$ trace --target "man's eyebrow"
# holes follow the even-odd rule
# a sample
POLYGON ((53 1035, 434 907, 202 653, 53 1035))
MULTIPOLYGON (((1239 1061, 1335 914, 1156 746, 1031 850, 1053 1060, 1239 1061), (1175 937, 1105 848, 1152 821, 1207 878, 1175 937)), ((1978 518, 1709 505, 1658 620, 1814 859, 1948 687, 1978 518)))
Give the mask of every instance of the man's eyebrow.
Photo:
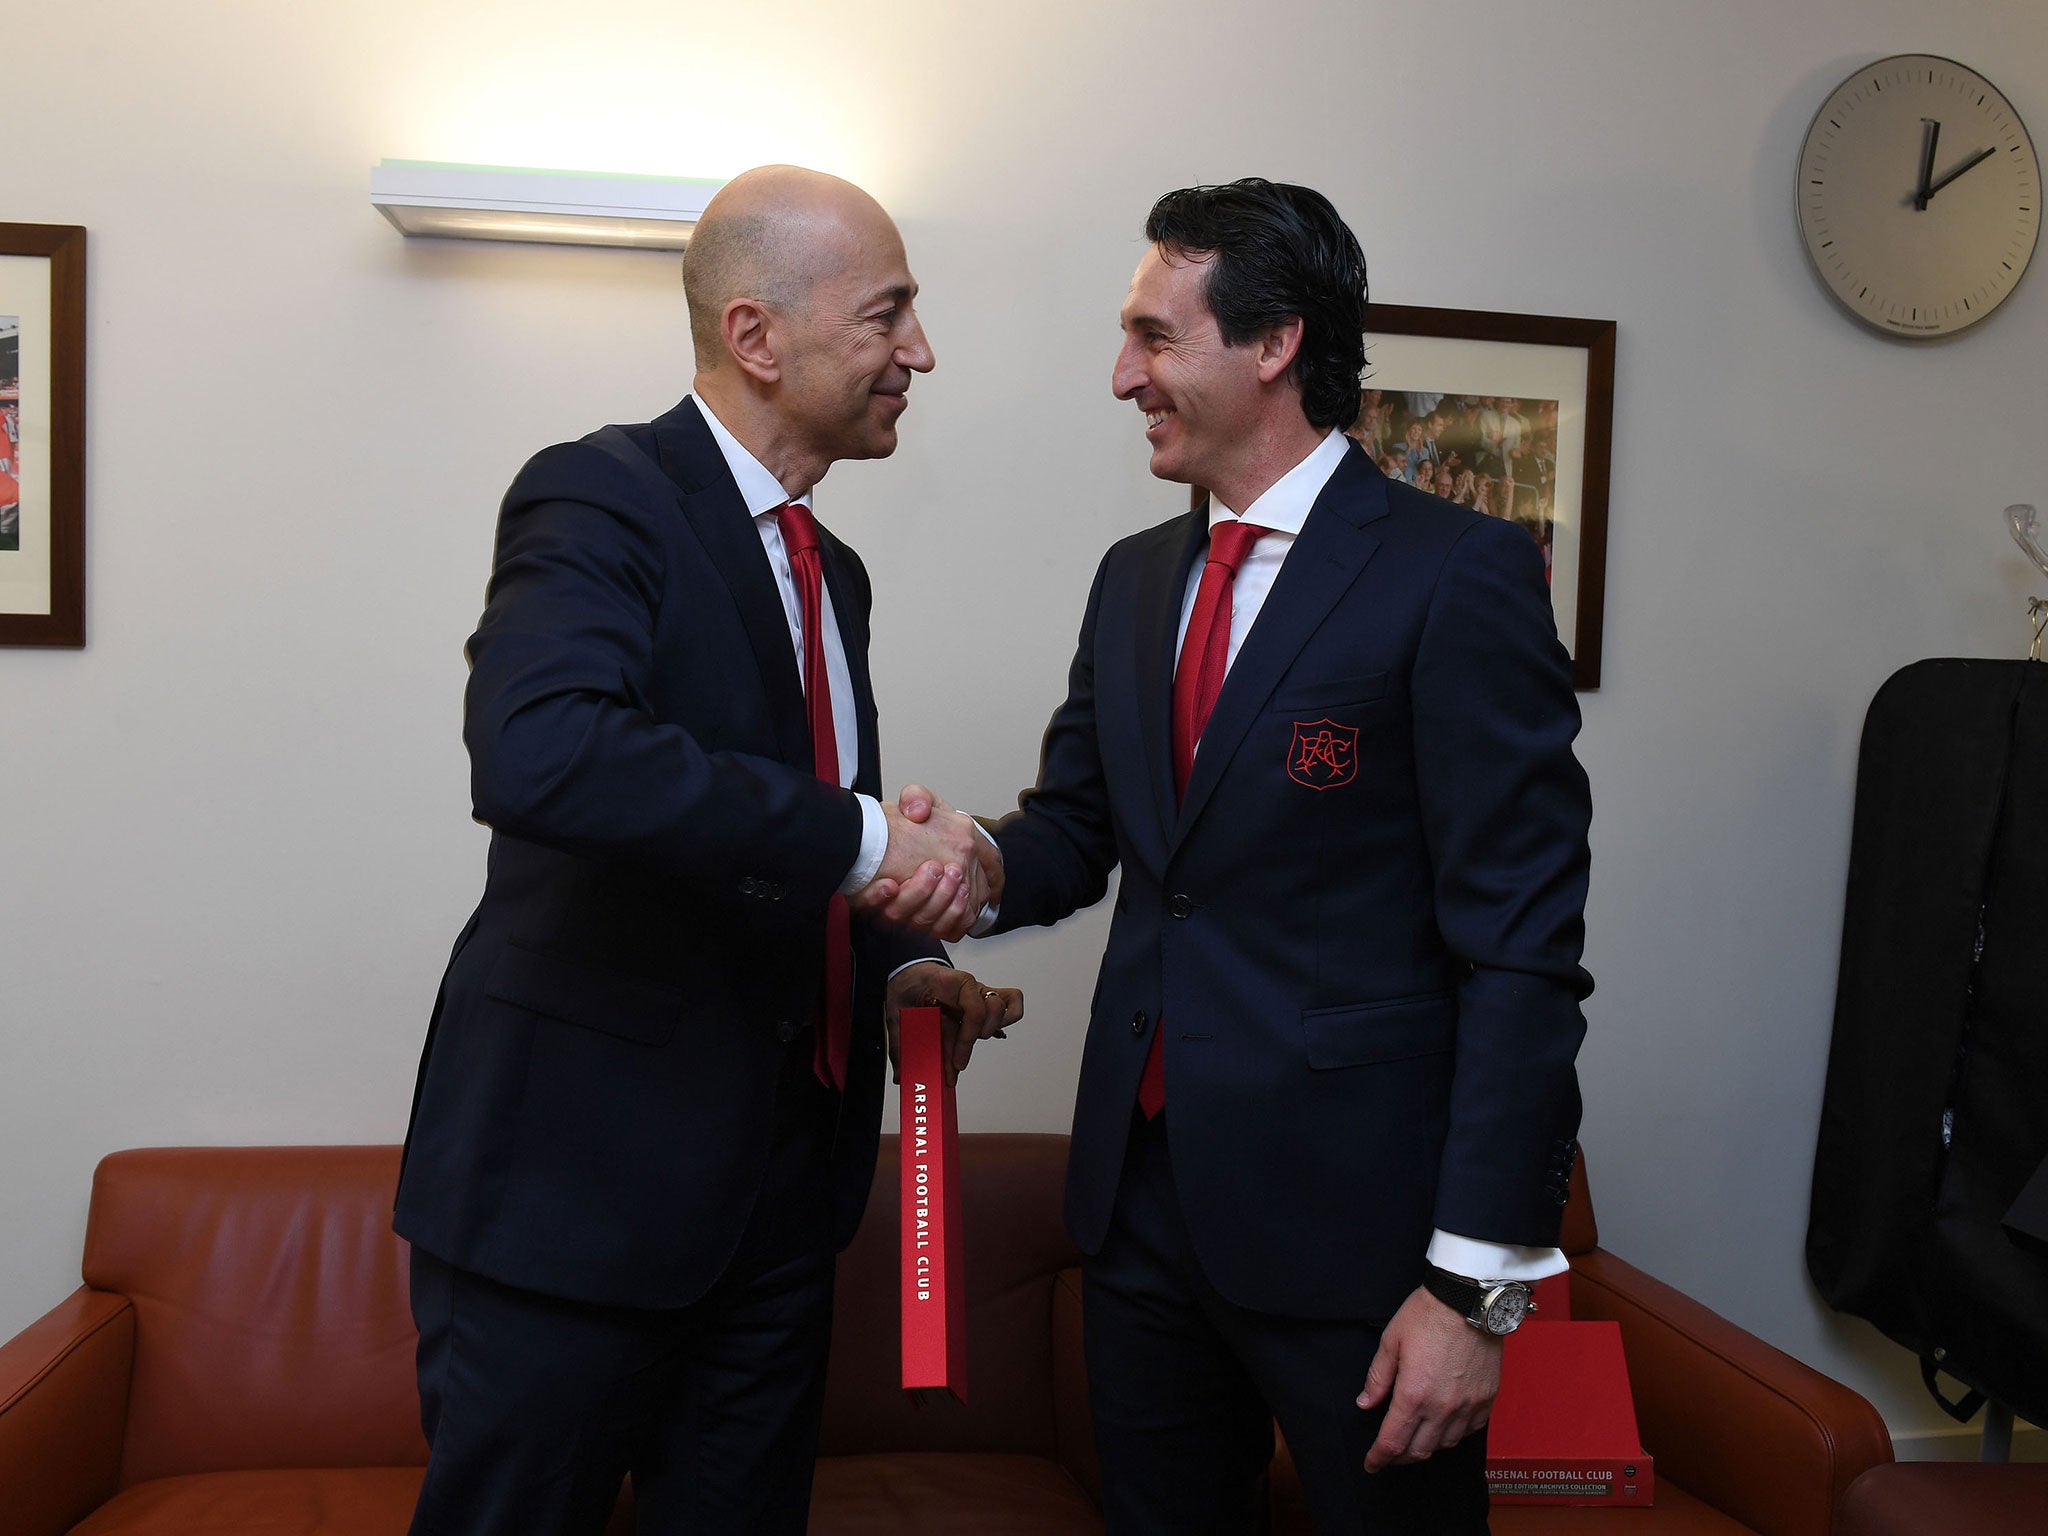
POLYGON ((885 299, 899 305, 905 304, 915 298, 919 287, 913 282, 878 290, 871 294, 861 307, 865 309, 885 299))
POLYGON ((1127 331, 1134 329, 1157 329, 1163 331, 1171 329, 1166 322, 1157 316, 1141 313, 1120 316, 1121 327, 1127 331))

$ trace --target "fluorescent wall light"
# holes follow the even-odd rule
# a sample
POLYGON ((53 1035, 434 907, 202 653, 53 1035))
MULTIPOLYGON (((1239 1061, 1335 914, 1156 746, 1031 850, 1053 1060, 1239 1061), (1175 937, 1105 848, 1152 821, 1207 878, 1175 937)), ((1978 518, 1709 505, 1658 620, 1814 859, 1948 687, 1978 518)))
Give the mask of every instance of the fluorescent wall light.
POLYGON ((371 199, 375 207, 404 235, 682 249, 709 199, 724 184, 717 180, 571 172, 386 159, 371 171, 371 199))

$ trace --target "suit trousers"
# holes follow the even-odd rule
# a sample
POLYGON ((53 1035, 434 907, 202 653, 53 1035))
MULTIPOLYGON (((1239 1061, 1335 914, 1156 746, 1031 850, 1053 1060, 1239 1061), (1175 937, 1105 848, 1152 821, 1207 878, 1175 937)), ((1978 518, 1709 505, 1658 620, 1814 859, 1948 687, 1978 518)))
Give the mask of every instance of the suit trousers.
POLYGON ((1154 1120, 1135 1114, 1109 1232, 1099 1253, 1084 1261, 1083 1314, 1088 1383, 1103 1480, 1106 1536, 1242 1536, 1267 1529, 1265 1472, 1272 1457, 1275 1419, 1285 1437, 1319 1536, 1483 1536, 1488 1529, 1484 1431, 1422 1463, 1366 1474, 1362 1464, 1386 1411, 1356 1407, 1383 1325, 1381 1321, 1304 1319, 1257 1312, 1227 1302, 1208 1282, 1193 1248, 1176 1191, 1169 1153, 1171 1106, 1154 1120))
POLYGON ((419 1330, 418 1371, 430 1461, 410 1532, 415 1536, 591 1536, 603 1531, 626 1475, 632 1477, 637 1531, 643 1535, 730 1533, 734 1536, 803 1536, 807 1522, 831 1325, 833 1269, 828 1165, 840 1099, 811 1073, 812 1037, 807 1029, 792 1042, 780 1085, 770 1158, 752 1214, 732 1261, 710 1291, 686 1308, 654 1309, 593 1305, 506 1286, 414 1249, 410 1300, 419 1330))

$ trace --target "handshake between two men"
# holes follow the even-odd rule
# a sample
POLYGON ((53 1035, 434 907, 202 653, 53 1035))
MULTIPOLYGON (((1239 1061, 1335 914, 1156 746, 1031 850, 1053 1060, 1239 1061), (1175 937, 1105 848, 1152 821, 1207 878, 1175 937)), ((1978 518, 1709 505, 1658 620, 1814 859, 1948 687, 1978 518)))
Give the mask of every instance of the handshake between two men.
MULTIPOLYGON (((851 910, 872 920, 927 933, 949 943, 965 938, 986 914, 1001 903, 1004 865, 996 846, 970 818, 921 785, 906 785, 897 801, 883 805, 889 840, 875 878, 848 899, 851 910)), ((938 1006, 942 1011, 952 1074, 965 1069, 979 1040, 1003 1037, 1004 1030, 1023 1016, 1022 991, 984 986, 968 973, 931 963, 908 966, 891 978, 885 1018, 892 1075, 897 1065, 897 1017, 902 1006, 938 1006)))
POLYGON ((992 840, 980 831, 973 820, 919 784, 907 784, 896 802, 883 804, 890 835, 876 878, 849 899, 852 909, 873 919, 925 931, 944 941, 955 942, 969 935, 987 908, 1000 904, 1003 885, 1003 861, 992 840))

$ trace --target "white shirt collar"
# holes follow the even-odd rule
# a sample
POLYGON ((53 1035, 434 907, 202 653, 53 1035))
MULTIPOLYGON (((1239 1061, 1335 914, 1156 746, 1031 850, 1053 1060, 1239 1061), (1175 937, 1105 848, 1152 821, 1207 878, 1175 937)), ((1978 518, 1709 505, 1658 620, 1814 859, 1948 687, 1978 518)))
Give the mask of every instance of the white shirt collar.
MULTIPOLYGON (((1333 428, 1304 459, 1279 478, 1242 513, 1243 521, 1298 537, 1311 509, 1348 449, 1349 439, 1333 428)), ((1237 516, 1211 493, 1210 527, 1237 516)))
POLYGON ((692 396, 734 478, 750 516, 758 518, 791 501, 810 507, 811 492, 792 498, 784 490, 775 475, 732 435, 704 399, 692 396))

